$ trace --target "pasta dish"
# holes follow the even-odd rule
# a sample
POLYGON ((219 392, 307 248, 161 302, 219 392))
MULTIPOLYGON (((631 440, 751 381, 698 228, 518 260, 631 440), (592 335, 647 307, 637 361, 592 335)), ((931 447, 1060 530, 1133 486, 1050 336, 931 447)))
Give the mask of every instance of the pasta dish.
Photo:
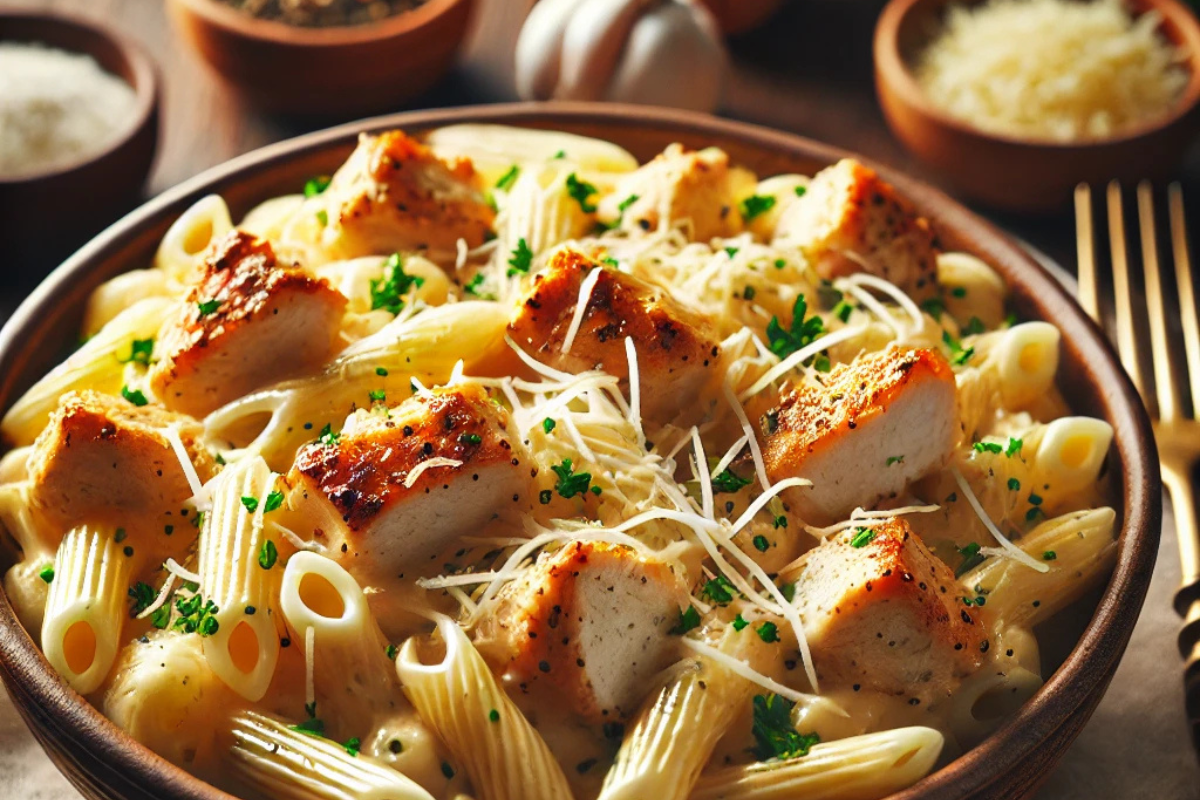
POLYGON ((976 256, 942 250, 932 225, 873 171, 849 158, 809 175, 755 176, 720 150, 671 147, 644 165, 611 143, 560 133, 463 124, 413 138, 400 131, 366 135, 341 167, 234 219, 220 196, 203 197, 172 224, 150 265, 109 280, 90 295, 78 348, 15 403, 0 423, 9 450, 0 463, 0 517, 12 555, 3 585, 21 620, 64 681, 138 741, 183 768, 244 798, 315 800, 762 800, 799 797, 879 798, 908 786, 987 736, 1043 684, 1037 627, 1106 578, 1117 553, 1103 470, 1113 431, 1105 421, 1072 415, 1056 388, 1059 330, 1011 315, 1004 280, 976 256))

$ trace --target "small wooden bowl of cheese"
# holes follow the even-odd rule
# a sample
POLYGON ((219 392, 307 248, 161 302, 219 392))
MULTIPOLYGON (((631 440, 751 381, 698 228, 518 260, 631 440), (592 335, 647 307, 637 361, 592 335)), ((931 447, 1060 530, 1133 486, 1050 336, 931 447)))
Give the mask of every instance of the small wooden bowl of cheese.
POLYGON ((0 12, 0 85, 0 174, 0 239, 13 248, 10 254, 31 273, 41 272, 134 205, 151 169, 158 141, 159 84, 152 62, 141 48, 93 24, 65 16, 15 11, 0 12))
POLYGON ((1051 211, 1066 206, 1076 183, 1163 178, 1177 168, 1200 127, 1200 25, 1190 9, 1177 0, 1035 0, 1019 4, 1009 0, 892 0, 881 15, 874 38, 876 84, 883 112, 894 135, 958 193, 1000 209, 1030 212, 1051 211))

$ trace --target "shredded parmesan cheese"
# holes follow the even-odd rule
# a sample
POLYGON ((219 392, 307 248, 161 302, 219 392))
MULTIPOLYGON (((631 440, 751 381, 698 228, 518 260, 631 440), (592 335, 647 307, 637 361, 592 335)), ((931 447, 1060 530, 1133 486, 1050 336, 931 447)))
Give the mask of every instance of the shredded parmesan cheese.
POLYGON ((561 347, 562 354, 568 354, 580 327, 593 291, 602 271, 602 267, 594 267, 583 280, 580 286, 579 295, 571 321, 561 347))
POLYGON ((192 501, 198 511, 207 511, 211 509, 211 499, 193 464, 185 446, 176 428, 172 424, 161 429, 179 463, 193 494, 192 501))
POLYGON ((410 489, 425 471, 433 468, 448 467, 452 468, 462 466, 463 462, 459 460, 437 456, 429 459, 420 463, 409 472, 404 481, 404 485, 406 489, 410 489))
POLYGON ((1049 571, 1049 565, 1038 561, 1018 547, 1003 535, 995 524, 988 516, 967 481, 958 469, 952 467, 951 471, 959 487, 980 520, 998 542, 1009 557, 1039 572, 1044 573, 1049 571))

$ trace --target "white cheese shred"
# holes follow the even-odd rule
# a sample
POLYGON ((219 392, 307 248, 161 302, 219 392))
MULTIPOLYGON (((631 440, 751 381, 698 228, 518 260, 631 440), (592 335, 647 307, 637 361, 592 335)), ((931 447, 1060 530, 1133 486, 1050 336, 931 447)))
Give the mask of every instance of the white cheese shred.
POLYGON ((211 499, 193 464, 185 446, 176 428, 172 424, 161 429, 179 463, 191 490, 193 494, 192 500, 198 511, 207 511, 211 509, 211 499))
POLYGON ((1049 571, 1049 565, 1038 561, 1007 539, 988 516, 965 478, 957 468, 951 467, 951 471, 960 489, 979 518, 1010 558, 1039 572, 1044 573, 1049 571))
POLYGON ((168 572, 167 579, 161 588, 155 600, 136 616, 137 619, 143 619, 152 615, 165 605, 173 588, 176 578, 176 574, 172 572, 168 572))
POLYGON ((804 693, 786 686, 756 671, 748 664, 694 638, 683 637, 683 644, 700 655, 713 661, 733 673, 773 693, 795 702, 810 702, 818 699, 816 695, 804 693))
POLYGON ((462 466, 463 462, 459 460, 438 456, 429 459, 420 463, 409 472, 404 480, 404 485, 406 489, 410 489, 425 471, 435 468, 448 467, 454 468, 462 466))
POLYGON ((859 335, 865 330, 865 326, 850 326, 821 337, 787 357, 765 374, 740 396, 740 400, 745 400, 761 391, 778 379, 790 372, 811 357, 835 345, 859 335))
POLYGON ((306 703, 308 708, 313 709, 315 702, 314 665, 315 629, 312 625, 305 629, 305 681, 306 703))
POLYGON ((594 267, 580 284, 579 297, 572 318, 561 347, 561 351, 564 355, 569 353, 582 322, 593 291, 604 268, 594 267))
POLYGON ((639 432, 639 441, 644 442, 643 428, 641 416, 640 377, 638 358, 634 342, 632 337, 625 337, 625 346, 628 363, 629 373, 630 408, 630 419, 639 432))

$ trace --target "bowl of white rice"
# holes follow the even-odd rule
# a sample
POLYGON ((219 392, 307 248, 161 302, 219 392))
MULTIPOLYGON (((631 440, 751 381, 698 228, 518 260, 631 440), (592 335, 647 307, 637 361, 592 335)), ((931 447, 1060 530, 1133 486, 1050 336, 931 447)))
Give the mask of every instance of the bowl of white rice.
POLYGON ((1077 183, 1166 177, 1176 170, 1200 131, 1200 28, 1193 11, 1177 0, 892 0, 881 15, 875 34, 876 83, 883 112, 894 134, 958 193, 1004 210, 1045 211, 1064 207, 1077 183))
POLYGON ((22 263, 43 266, 48 253, 59 254, 123 214, 135 204, 152 165, 158 140, 158 82, 153 65, 141 48, 91 23, 59 15, 0 10, 0 239, 13 246, 22 263))

